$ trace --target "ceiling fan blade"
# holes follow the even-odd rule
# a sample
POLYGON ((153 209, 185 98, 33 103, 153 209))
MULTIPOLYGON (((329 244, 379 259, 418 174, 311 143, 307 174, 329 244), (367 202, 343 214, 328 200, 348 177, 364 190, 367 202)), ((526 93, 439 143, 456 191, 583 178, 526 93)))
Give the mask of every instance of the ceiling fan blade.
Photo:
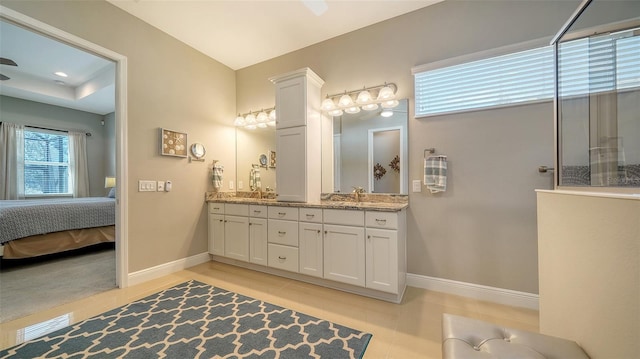
POLYGON ((18 66, 17 63, 10 59, 6 58, 0 57, 0 64, 5 65, 14 66, 18 66))
POLYGON ((2 81, 9 80, 10 78, 2 74, 0 74, 0 81, 2 81))

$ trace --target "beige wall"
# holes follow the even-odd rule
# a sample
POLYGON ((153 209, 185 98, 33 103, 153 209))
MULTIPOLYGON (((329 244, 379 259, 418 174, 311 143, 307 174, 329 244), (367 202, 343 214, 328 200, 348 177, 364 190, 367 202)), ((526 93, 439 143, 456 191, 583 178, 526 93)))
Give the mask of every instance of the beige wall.
POLYGON ((624 199, 562 193, 556 192, 538 193, 539 268, 540 274, 540 331, 545 334, 572 339, 579 343, 592 359, 624 358, 640 358, 640 262, 640 199, 631 197, 624 199))
POLYGON ((235 75, 234 71, 108 3, 103 1, 2 1, 2 5, 123 55, 128 59, 128 179, 129 197, 122 199, 128 207, 129 272, 133 272, 205 252, 207 251, 207 224, 204 199, 204 193, 212 188, 209 169, 212 160, 217 158, 225 167, 225 190, 227 181, 235 175, 235 142, 232 121, 235 116, 235 75), (202 142, 207 150, 206 162, 190 162, 185 158, 159 156, 159 127, 188 132, 189 142, 202 142), (137 180, 172 180, 174 191, 167 193, 137 193, 137 180))
POLYGON ((553 35, 575 9, 580 1, 446 1, 306 48, 241 70, 237 71, 237 102, 240 109, 266 107, 274 103, 274 89, 267 79, 271 76, 308 66, 325 80, 322 95, 382 84, 386 81, 398 83, 398 98, 409 98, 409 180, 422 178, 423 148, 435 147, 437 152, 448 155, 450 171, 447 193, 432 196, 423 188, 423 193, 410 193, 410 207, 408 213, 408 272, 417 274, 533 293, 538 291, 535 188, 551 188, 551 178, 537 173, 538 165, 553 165, 553 117, 551 103, 523 106, 414 120, 413 78, 410 71, 413 66, 553 35))

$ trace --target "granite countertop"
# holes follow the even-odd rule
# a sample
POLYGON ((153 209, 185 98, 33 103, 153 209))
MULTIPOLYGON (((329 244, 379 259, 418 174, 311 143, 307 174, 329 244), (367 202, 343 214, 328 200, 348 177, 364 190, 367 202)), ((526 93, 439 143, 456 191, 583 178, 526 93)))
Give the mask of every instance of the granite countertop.
POLYGON ((408 207, 408 202, 377 202, 361 201, 357 202, 353 201, 340 201, 324 200, 317 202, 309 202, 305 203, 295 202, 280 202, 273 199, 244 198, 234 197, 221 197, 217 198, 207 195, 206 202, 219 203, 251 204, 260 205, 266 205, 286 207, 309 208, 342 209, 396 212, 408 207))

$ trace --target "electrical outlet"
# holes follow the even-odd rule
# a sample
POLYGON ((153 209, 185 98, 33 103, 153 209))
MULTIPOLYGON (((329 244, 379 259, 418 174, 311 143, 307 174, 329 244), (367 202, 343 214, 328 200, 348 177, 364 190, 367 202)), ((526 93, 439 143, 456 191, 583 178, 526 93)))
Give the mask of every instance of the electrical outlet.
POLYGON ((229 189, 232 190, 234 189, 234 182, 235 181, 231 180, 229 182, 229 189))
POLYGON ((165 182, 163 181, 157 181, 157 191, 161 191, 159 192, 165 191, 165 182))
POLYGON ((238 190, 242 190, 243 188, 243 181, 238 181, 238 190))
POLYGON ((139 192, 152 192, 156 191, 156 181, 143 180, 139 180, 139 186, 138 188, 139 192))
POLYGON ((412 183, 412 191, 415 192, 421 192, 421 187, 422 185, 420 180, 413 180, 412 183))

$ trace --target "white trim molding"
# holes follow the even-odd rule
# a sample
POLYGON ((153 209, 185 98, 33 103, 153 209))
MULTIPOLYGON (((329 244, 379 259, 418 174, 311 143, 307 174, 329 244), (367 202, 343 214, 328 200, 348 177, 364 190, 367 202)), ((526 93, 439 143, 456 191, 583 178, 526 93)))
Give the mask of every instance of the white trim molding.
POLYGON ((128 285, 135 285, 183 270, 207 262, 211 260, 210 254, 207 251, 193 256, 184 258, 145 269, 128 274, 128 285))
POLYGON ((539 310, 539 295, 531 293, 517 291, 452 280, 432 277, 409 273, 407 273, 407 285, 420 288, 457 295, 480 300, 488 301, 500 304, 539 310))

